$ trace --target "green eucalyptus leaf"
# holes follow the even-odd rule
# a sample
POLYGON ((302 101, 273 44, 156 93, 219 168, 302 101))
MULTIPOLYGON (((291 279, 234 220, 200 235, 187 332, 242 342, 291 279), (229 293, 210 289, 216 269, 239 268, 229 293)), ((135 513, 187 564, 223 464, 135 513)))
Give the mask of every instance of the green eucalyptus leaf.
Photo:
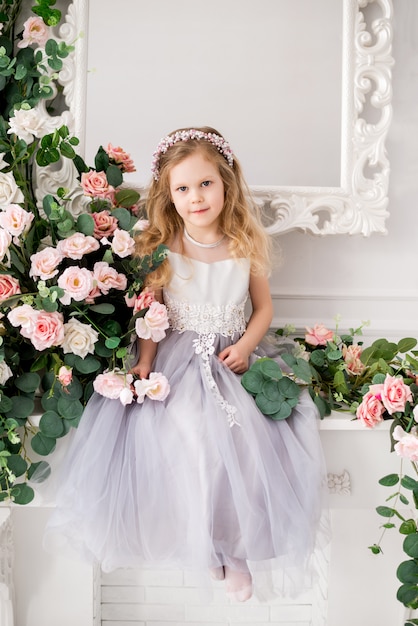
MULTIPOLYGON (((63 427, 62 418, 58 414, 51 410, 49 410, 43 414, 40 420, 39 426, 41 433, 47 437, 54 438, 60 437, 63 433, 64 428, 63 427)), ((59 411, 59 400, 57 406, 59 411)))
POLYGON ((30 398, 23 396, 14 396, 11 398, 12 404, 12 408, 6 412, 6 416, 10 413, 12 418, 19 419, 25 419, 33 413, 35 405, 34 400, 30 398))
POLYGON ((74 364, 74 368, 81 374, 90 374, 95 372, 99 370, 101 366, 100 361, 92 356, 88 356, 83 359, 80 357, 76 357, 74 364))
POLYGON ((130 189, 122 189, 117 191, 115 195, 115 200, 117 205, 121 207, 129 208, 133 206, 137 203, 140 198, 140 194, 134 190, 130 189))
POLYGON ((417 339, 413 338, 402 338, 398 343, 398 352, 401 353, 405 353, 415 348, 417 344, 417 339))
POLYGON ((89 311, 104 315, 109 315, 114 313, 115 311, 115 307, 113 304, 109 303, 101 303, 99 304, 90 306, 89 311))
POLYGON ((81 417, 83 412, 84 408, 81 402, 68 397, 63 396, 58 399, 58 410, 61 416, 68 420, 73 420, 81 417))
POLYGON ((380 485, 386 486, 390 486, 391 487, 395 485, 399 482, 400 478, 398 474, 390 474, 383 477, 378 481, 380 485))
POLYGON ((13 486, 10 492, 12 499, 14 503, 22 505, 29 504, 33 500, 34 496, 34 490, 29 486, 25 483, 21 483, 13 486))
POLYGON ((49 464, 45 461, 38 461, 40 462, 35 462, 31 464, 29 468, 27 473, 28 479, 36 483, 41 483, 45 481, 49 477, 51 473, 51 469, 49 464))
POLYGON ((407 475, 404 475, 401 480, 401 485, 405 488, 409 490, 418 490, 418 481, 414 479, 407 475))
POLYGON ((13 406, 11 399, 3 394, 1 394, 0 399, 0 413, 9 413, 11 410, 13 406))
POLYGON ((275 360, 269 358, 261 359, 260 370, 265 377, 277 380, 282 379, 283 375, 281 368, 275 360))
POLYGON ((46 456, 50 454, 55 448, 56 444, 56 439, 45 436, 43 433, 39 432, 32 438, 31 443, 32 449, 41 456, 46 456))
POLYGON ((90 214, 86 213, 79 214, 76 224, 77 230, 87 236, 92 236, 94 232, 95 223, 93 218, 90 214))
POLYGON ((15 379, 14 383, 17 388, 21 390, 29 393, 34 392, 39 388, 40 382, 40 378, 39 374, 33 372, 29 372, 21 375, 15 379))
POLYGON ((272 401, 267 398, 263 393, 258 393, 255 398, 255 402, 262 413, 266 415, 272 415, 276 413, 280 409, 280 405, 278 401, 272 401))
POLYGON ((112 216, 118 219, 119 227, 124 230, 129 231, 131 224, 131 213, 125 208, 117 208, 112 210, 112 216))
POLYGON ((418 558, 418 532, 413 534, 409 534, 404 540, 403 545, 403 549, 405 553, 409 556, 413 558, 418 558))
POLYGON ((115 188, 121 185, 123 181, 123 176, 120 168, 115 165, 109 165, 106 170, 106 177, 109 184, 115 188))
POLYGON ((292 412, 292 407, 287 401, 283 401, 280 406, 280 409, 275 413, 268 416, 270 418, 274 420, 282 420, 286 419, 291 416, 292 412))
POLYGON ((22 476, 26 472, 27 468, 27 462, 18 454, 13 454, 7 458, 7 464, 8 467, 13 473, 16 477, 22 476))
POLYGON ((278 402, 284 398, 280 392, 278 385, 278 382, 274 380, 265 380, 262 386, 262 392, 266 397, 268 399, 273 402, 278 402))
POLYGON ((418 608, 418 586, 414 584, 404 584, 397 590, 397 600, 405 606, 414 609, 418 608))
POLYGON ((254 395, 260 392, 265 380, 260 370, 253 366, 242 375, 241 382, 242 386, 250 393, 254 395))
POLYGON ((105 341, 105 346, 110 349, 112 350, 116 348, 120 345, 121 340, 119 337, 113 336, 108 338, 105 341))
POLYGON ((399 527, 399 532, 402 534, 407 535, 418 532, 417 531, 417 526, 415 520, 411 519, 410 519, 401 523, 399 527))
POLYGON ((288 398, 299 398, 301 391, 299 385, 289 378, 285 376, 278 383, 278 387, 282 395, 288 398))

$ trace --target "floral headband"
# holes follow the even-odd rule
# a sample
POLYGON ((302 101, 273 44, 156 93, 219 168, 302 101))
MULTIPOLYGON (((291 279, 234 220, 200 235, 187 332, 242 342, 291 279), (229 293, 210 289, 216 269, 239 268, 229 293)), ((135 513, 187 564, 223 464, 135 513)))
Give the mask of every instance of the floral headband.
POLYGON ((233 163, 233 153, 229 144, 223 137, 214 133, 207 133, 194 129, 190 129, 188 130, 178 131, 171 135, 169 135, 162 139, 158 145, 153 155, 151 170, 154 178, 157 182, 159 179, 159 162, 161 154, 165 154, 170 147, 181 141, 187 141, 191 139, 204 140, 213 144, 224 157, 232 169, 233 163))

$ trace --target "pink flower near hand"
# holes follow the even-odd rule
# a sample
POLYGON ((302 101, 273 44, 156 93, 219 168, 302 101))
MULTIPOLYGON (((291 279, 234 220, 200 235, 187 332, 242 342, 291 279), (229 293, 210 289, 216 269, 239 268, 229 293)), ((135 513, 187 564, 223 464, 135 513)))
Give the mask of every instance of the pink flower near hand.
POLYGON ((403 412, 407 401, 412 401, 412 393, 410 387, 404 383, 403 379, 400 377, 390 376, 388 373, 383 384, 382 395, 382 401, 386 409, 390 415, 398 411, 403 412))
POLYGON ((41 351, 53 346, 60 346, 64 339, 64 330, 63 317, 61 313, 57 312, 35 311, 35 315, 34 324, 30 326, 22 326, 21 331, 21 335, 29 339, 37 351, 41 351))
POLYGON ((94 264, 93 273, 93 279, 97 282, 97 286, 100 290, 102 294, 108 294, 110 289, 124 290, 127 286, 127 278, 124 274, 118 273, 116 269, 112 267, 106 262, 98 262, 94 264))
POLYGON ((146 339, 151 339, 156 342, 158 342, 164 338, 166 334, 165 331, 169 326, 167 311, 165 305, 155 300, 150 306, 145 316, 137 319, 135 325, 136 334, 141 338, 146 339))
POLYGON ((167 379, 162 373, 156 372, 152 372, 149 377, 149 379, 142 379, 134 381, 134 386, 137 397, 137 403, 143 403, 146 396, 153 400, 164 401, 167 397, 170 391, 170 386, 167 379))
POLYGON ((383 413, 385 412, 385 408, 376 395, 373 392, 369 391, 363 396, 363 400, 357 409, 356 416, 367 428, 373 428, 375 425, 383 420, 383 413))
POLYGON ((361 346, 354 344, 356 345, 343 346, 342 351, 343 357, 347 367, 347 371, 351 374, 356 375, 360 374, 364 371, 365 367, 360 358, 362 350, 361 346))
POLYGON ((109 237, 113 234, 118 225, 118 221, 116 217, 112 216, 110 212, 105 210, 91 214, 94 221, 94 231, 93 235, 96 239, 100 240, 104 237, 109 237))
POLYGON ((107 147, 106 151, 109 157, 115 164, 120 166, 121 171, 124 173, 131 173, 136 171, 134 163, 129 154, 124 151, 121 147, 115 147, 109 143, 107 147))
POLYGON ((71 384, 72 380, 72 368, 67 366, 61 366, 58 373, 58 379, 62 386, 66 387, 71 384))
POLYGON ((17 204, 10 204, 0 212, 0 225, 14 237, 18 237, 27 232, 34 218, 33 214, 25 210, 17 204))
POLYGON ((412 428, 410 433, 406 433, 400 425, 397 425, 393 431, 393 437, 398 443, 395 444, 394 449, 398 456, 408 459, 411 461, 418 461, 418 439, 416 426, 412 428))
POLYGON ((65 290, 65 294, 59 300, 65 305, 69 305, 72 299, 76 301, 81 301, 88 297, 94 286, 93 273, 86 268, 81 268, 77 266, 68 267, 57 280, 58 286, 65 290))
POLYGON ((34 277, 39 277, 43 280, 47 280, 58 274, 58 266, 63 258, 58 249, 52 247, 48 247, 30 256, 31 266, 29 276, 34 277))
POLYGON ((134 315, 144 309, 150 307, 153 302, 155 302, 155 293, 147 288, 145 288, 136 299, 133 304, 133 309, 134 307, 133 313, 134 315))
POLYGON ((116 229, 112 240, 110 244, 113 252, 118 256, 122 258, 129 256, 134 252, 135 246, 135 241, 126 230, 116 229))
POLYGON ((50 35, 50 29, 40 17, 29 17, 24 24, 23 39, 16 45, 20 48, 24 48, 34 44, 44 47, 50 35))
POLYGON ((11 275, 5 274, 0 274, 0 303, 4 301, 13 296, 21 293, 19 281, 11 275))
POLYGON ((100 244, 94 237, 85 235, 77 232, 65 239, 59 241, 56 248, 59 254, 60 254, 65 258, 69 258, 75 260, 80 260, 85 255, 100 249, 100 244))
POLYGON ((120 399, 123 404, 130 404, 133 399, 133 393, 130 388, 133 381, 133 376, 115 368, 114 370, 102 373, 97 376, 93 383, 94 390, 99 394, 111 399, 120 399))
POLYGON ((87 173, 82 173, 81 178, 81 186, 85 195, 109 200, 113 203, 114 201, 115 189, 108 183, 105 172, 96 172, 95 170, 91 170, 87 173))
POLYGON ((329 330, 322 324, 317 324, 312 328, 306 327, 307 332, 305 335, 305 342, 313 346, 326 346, 328 341, 332 341, 334 336, 333 331, 329 330))

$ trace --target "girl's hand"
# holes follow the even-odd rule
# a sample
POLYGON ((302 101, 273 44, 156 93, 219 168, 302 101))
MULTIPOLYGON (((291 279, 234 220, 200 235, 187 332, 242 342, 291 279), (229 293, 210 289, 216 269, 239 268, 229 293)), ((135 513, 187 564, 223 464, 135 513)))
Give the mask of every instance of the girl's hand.
POLYGON ((245 352, 236 344, 229 346, 219 353, 218 358, 232 371, 237 374, 241 374, 248 370, 249 364, 249 355, 245 352))
POLYGON ((141 379, 145 379, 149 377, 149 375, 151 372, 151 366, 150 364, 139 361, 135 366, 130 369, 129 373, 141 379))

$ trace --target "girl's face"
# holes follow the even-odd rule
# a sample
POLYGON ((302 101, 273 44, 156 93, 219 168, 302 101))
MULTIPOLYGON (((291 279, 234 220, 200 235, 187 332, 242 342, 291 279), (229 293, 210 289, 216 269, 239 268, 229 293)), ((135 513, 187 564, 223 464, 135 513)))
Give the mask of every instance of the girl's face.
POLYGON ((198 239, 202 235, 218 234, 219 217, 222 211, 224 203, 224 185, 221 177, 218 168, 198 150, 173 167, 169 174, 169 181, 171 198, 179 215, 183 220, 186 228, 190 235, 198 239))

